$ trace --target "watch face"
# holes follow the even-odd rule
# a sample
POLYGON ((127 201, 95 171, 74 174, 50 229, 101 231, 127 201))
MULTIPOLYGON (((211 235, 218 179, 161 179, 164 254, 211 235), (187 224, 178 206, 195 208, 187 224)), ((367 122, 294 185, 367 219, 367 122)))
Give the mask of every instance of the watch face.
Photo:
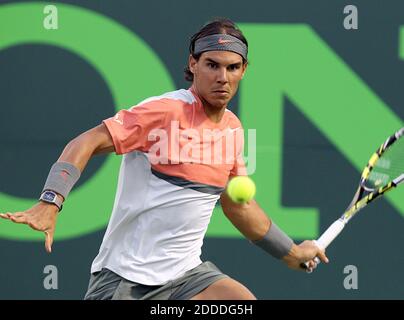
POLYGON ((51 201, 50 202, 54 200, 56 196, 55 193, 51 192, 45 192, 43 195, 43 200, 47 201, 51 201))

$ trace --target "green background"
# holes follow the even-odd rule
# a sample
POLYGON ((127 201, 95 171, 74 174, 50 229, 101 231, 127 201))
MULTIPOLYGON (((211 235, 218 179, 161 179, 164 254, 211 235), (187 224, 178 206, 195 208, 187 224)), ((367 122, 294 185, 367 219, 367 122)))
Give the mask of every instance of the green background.
MULTIPOLYGON (((350 201, 361 170, 369 156, 386 137, 402 125, 403 42, 401 30, 404 19, 404 4, 395 3, 385 7, 376 1, 356 1, 359 13, 359 30, 344 30, 343 1, 262 1, 219 3, 212 1, 193 3, 182 1, 106 1, 53 1, 58 10, 58 30, 46 30, 43 26, 45 2, 0 2, 0 212, 22 210, 34 204, 50 167, 70 140, 123 108, 127 108, 147 97, 178 88, 188 88, 181 72, 187 60, 188 39, 206 21, 217 16, 226 16, 237 22, 249 41, 249 69, 230 108, 239 115, 245 128, 257 129, 256 156, 256 170, 253 177, 257 184, 257 200, 269 215, 296 241, 315 238, 342 212, 350 201)), ((401 283, 404 257, 399 248, 403 240, 404 190, 398 190, 359 215, 328 250, 331 265, 321 267, 312 275, 294 272, 248 243, 224 217, 220 207, 216 208, 204 243, 203 258, 212 260, 225 272, 245 284, 261 299, 400 299, 403 295, 401 283), (359 290, 346 290, 343 285, 345 265, 354 265, 359 269, 359 290)), ((0 260, 6 273, 0 274, 0 299, 81 299, 86 290, 91 262, 98 250, 114 199, 120 157, 112 155, 93 158, 59 216, 53 252, 50 256, 44 252, 41 234, 23 226, 0 221, 0 260), (43 268, 49 264, 56 265, 59 273, 59 290, 45 290, 43 268)))

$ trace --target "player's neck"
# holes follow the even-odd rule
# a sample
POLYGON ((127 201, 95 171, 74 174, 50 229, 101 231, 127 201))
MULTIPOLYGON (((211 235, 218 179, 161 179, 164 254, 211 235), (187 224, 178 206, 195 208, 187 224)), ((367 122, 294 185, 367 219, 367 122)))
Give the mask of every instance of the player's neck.
POLYGON ((202 99, 201 98, 202 102, 204 111, 207 117, 213 122, 218 123, 222 120, 226 107, 227 106, 224 106, 221 108, 216 107, 212 106, 208 103, 202 99))

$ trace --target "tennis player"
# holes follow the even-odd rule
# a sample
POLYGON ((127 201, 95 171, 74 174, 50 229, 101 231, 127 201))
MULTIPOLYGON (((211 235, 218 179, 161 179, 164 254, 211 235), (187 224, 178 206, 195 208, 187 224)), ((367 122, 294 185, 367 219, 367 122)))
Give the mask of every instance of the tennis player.
POLYGON ((112 152, 123 156, 113 211, 98 254, 92 263, 90 283, 84 299, 255 299, 254 295, 242 284, 223 273, 210 261, 202 262, 200 258, 203 240, 216 202, 219 198, 225 215, 251 243, 258 246, 293 269, 299 270, 302 262, 309 261, 309 269, 317 267, 313 259, 318 256, 322 262, 329 262, 324 252, 311 241, 305 241, 298 246, 273 222, 254 200, 244 204, 238 204, 231 201, 224 191, 229 179, 234 176, 247 174, 242 157, 242 143, 229 144, 219 149, 219 155, 208 148, 229 133, 235 136, 242 126, 239 120, 227 107, 246 71, 248 44, 242 33, 232 21, 225 19, 218 19, 207 24, 191 38, 189 59, 185 74, 186 79, 192 82, 191 87, 150 98, 127 110, 121 110, 115 116, 105 120, 98 126, 82 134, 70 142, 50 171, 38 203, 24 212, 5 213, 0 216, 16 223, 28 224, 31 228, 44 232, 46 236, 45 245, 47 251, 51 252, 57 217, 63 203, 92 156, 97 154, 112 152), (232 157, 228 157, 229 150, 233 150, 232 157), (214 135, 218 132, 226 135, 214 135))

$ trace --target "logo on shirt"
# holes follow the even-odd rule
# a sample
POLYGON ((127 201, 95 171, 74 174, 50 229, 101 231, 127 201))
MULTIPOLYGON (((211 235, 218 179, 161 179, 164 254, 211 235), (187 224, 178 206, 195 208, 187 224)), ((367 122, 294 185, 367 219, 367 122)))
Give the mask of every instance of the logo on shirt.
POLYGON ((230 128, 230 126, 228 129, 230 133, 232 133, 242 128, 240 127, 234 128, 230 128))
POLYGON ((121 114, 119 113, 117 113, 114 118, 114 121, 120 124, 121 125, 123 125, 123 120, 121 118, 121 114))

